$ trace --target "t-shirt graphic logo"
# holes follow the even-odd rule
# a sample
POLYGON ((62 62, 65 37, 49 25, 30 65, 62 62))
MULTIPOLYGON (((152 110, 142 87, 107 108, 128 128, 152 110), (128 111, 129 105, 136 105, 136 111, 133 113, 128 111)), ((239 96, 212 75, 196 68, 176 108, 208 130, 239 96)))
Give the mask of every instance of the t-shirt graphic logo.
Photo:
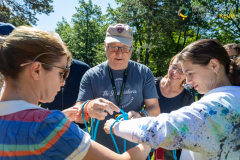
POLYGON ((122 33, 124 31, 124 27, 120 26, 117 26, 116 28, 118 33, 122 33))

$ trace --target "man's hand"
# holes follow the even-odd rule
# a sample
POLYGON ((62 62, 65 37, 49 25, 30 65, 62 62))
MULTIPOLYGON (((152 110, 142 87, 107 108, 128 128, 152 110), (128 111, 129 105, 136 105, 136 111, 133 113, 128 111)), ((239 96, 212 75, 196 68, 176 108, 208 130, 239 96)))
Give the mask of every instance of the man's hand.
MULTIPOLYGON (((113 103, 103 98, 96 98, 98 99, 91 100, 87 106, 87 113, 88 113, 90 117, 95 118, 100 120, 104 120, 105 118, 108 114, 112 115, 114 111, 116 112, 120 112, 120 109, 113 103)), ((79 119, 81 111, 82 105, 78 106, 78 112, 75 119, 77 121, 79 119)), ((80 103, 83 104, 83 102, 80 103)))
MULTIPOLYGON (((109 119, 109 121, 108 119, 104 125, 104 129, 106 133, 106 134, 110 134, 110 128, 112 124, 117 120, 114 119, 109 119)), ((114 127, 117 123, 117 122, 113 125, 112 130, 113 135, 114 133, 114 127)))
POLYGON ((100 98, 93 100, 88 104, 87 109, 87 113, 88 113, 90 117, 95 118, 100 120, 104 120, 105 118, 108 114, 108 112, 111 116, 113 113, 113 111, 120 112, 120 109, 113 103, 103 98, 100 98))
POLYGON ((128 114, 128 119, 141 118, 142 116, 137 112, 133 111, 129 111, 128 114))
POLYGON ((62 111, 70 121, 74 121, 75 119, 75 117, 78 112, 78 107, 74 106, 73 107, 66 109, 62 111))

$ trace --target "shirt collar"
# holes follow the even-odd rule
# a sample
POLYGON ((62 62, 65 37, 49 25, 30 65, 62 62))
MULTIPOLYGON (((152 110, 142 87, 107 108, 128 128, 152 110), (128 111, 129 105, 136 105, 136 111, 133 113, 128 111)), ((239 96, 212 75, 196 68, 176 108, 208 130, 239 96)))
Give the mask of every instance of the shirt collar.
POLYGON ((205 96, 216 92, 226 92, 239 91, 240 93, 240 87, 238 86, 224 86, 220 87, 213 89, 207 93, 206 92, 205 96))
POLYGON ((42 108, 36 105, 26 102, 22 100, 16 100, 12 101, 8 101, 0 102, 0 116, 2 116, 14 113, 25 110, 32 109, 45 109, 43 108, 42 108))

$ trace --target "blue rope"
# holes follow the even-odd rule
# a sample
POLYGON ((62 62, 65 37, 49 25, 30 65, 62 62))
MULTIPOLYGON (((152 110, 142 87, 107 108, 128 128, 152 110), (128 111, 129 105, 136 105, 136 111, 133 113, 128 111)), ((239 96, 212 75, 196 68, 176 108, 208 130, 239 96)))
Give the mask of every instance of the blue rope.
POLYGON ((147 116, 148 118, 149 116, 149 115, 145 110, 141 110, 141 112, 144 112, 147 116))
POLYGON ((120 153, 115 140, 112 133, 112 129, 113 125, 118 121, 115 121, 110 127, 110 134, 112 138, 113 142, 118 153, 119 155, 120 153))
POLYGON ((173 156, 174 160, 177 160, 176 151, 177 150, 173 150, 173 156))
POLYGON ((99 123, 99 120, 97 120, 94 133, 95 133, 94 136, 94 140, 93 138, 94 142, 96 139, 97 131, 99 123))
MULTIPOLYGON (((115 123, 120 121, 127 120, 128 120, 128 115, 129 114, 125 113, 121 108, 120 111, 122 114, 117 117, 115 122, 110 126, 110 134, 112 138, 113 142, 118 153, 119 155, 120 153, 114 137, 112 133, 112 128, 115 123)), ((99 120, 97 120, 95 128, 95 131, 94 128, 94 124, 93 122, 94 118, 91 118, 91 135, 93 140, 95 141, 96 139, 97 131, 99 123, 99 120), (94 133, 93 131, 94 129, 94 133)), ((88 133, 90 134, 84 117, 83 109, 85 105, 89 100, 87 100, 87 102, 86 100, 82 106, 82 115, 85 126, 88 133)), ((126 139, 124 139, 124 152, 126 152, 126 139)), ((147 112, 143 110, 140 111, 144 112, 147 116, 149 116, 147 112)), ((148 160, 150 160, 150 156, 148 154, 148 160)), ((152 152, 155 150, 153 149, 150 151, 152 152)))
POLYGON ((93 123, 94 119, 95 118, 91 118, 91 136, 94 141, 95 141, 94 136, 94 131, 93 133, 94 129, 94 121, 93 123))
MULTIPOLYGON (((110 134, 112 138, 113 142, 118 153, 119 154, 120 154, 119 150, 114 137, 112 133, 112 127, 115 123, 124 120, 122 119, 127 120, 128 120, 128 114, 124 112, 124 111, 120 109, 120 111, 122 114, 123 115, 119 115, 116 119, 116 120, 110 127, 110 134)), ((124 139, 124 153, 126 150, 126 139, 124 139)))
MULTIPOLYGON (((127 120, 128 120, 128 114, 123 111, 120 109, 120 110, 122 114, 123 115, 119 115, 116 120, 110 127, 110 134, 113 140, 113 142, 118 153, 119 155, 120 153, 115 140, 112 133, 112 128, 115 123, 124 120, 122 119, 127 120)), ((124 139, 124 152, 126 152, 126 139, 124 139)), ((149 116, 147 112, 143 110, 140 111, 144 112, 147 116, 149 116)), ((148 160, 150 160, 150 155, 148 155, 148 160)), ((154 147, 151 151, 152 153, 154 151, 154 147)))
MULTIPOLYGON (((92 140, 96 141, 94 140, 96 140, 97 131, 99 123, 99 119, 96 123, 95 130, 93 133, 94 127, 94 123, 92 122, 96 119, 92 118, 91 119, 91 136, 92 140)), ((82 106, 82 115, 84 123, 85 126, 88 133, 90 134, 89 130, 88 129, 87 123, 86 123, 83 110, 84 110, 84 107, 89 100, 88 100, 84 102, 82 106)))

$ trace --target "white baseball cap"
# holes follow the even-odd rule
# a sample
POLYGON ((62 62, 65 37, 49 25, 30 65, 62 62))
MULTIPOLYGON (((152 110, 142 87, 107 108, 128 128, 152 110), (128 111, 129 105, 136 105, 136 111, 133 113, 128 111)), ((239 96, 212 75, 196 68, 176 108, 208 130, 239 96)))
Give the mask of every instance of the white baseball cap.
POLYGON ((129 25, 119 23, 117 24, 113 24, 108 27, 106 34, 105 42, 106 44, 114 42, 119 42, 124 44, 130 47, 131 45, 132 47, 133 39, 133 34, 132 30, 129 25))

